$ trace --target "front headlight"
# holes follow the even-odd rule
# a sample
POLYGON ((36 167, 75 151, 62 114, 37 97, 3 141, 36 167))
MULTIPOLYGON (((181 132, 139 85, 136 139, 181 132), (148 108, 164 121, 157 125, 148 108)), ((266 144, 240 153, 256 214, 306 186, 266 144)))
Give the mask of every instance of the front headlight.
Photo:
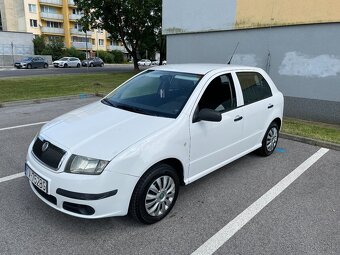
POLYGON ((101 160, 82 156, 76 155, 72 155, 68 161, 67 166, 66 164, 65 172, 76 174, 97 175, 101 174, 109 162, 110 161, 101 160))

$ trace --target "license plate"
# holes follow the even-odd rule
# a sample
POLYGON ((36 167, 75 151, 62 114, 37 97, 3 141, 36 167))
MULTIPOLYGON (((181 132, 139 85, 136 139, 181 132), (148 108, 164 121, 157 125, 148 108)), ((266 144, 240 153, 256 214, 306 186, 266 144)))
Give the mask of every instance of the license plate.
POLYGON ((48 193, 48 182, 43 178, 36 173, 26 164, 25 165, 25 174, 28 178, 35 186, 41 190, 46 193, 48 193))

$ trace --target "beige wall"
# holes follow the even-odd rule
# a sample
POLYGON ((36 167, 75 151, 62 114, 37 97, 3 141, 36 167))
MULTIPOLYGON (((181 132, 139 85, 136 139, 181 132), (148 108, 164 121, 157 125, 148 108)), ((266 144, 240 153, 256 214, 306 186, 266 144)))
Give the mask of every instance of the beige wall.
POLYGON ((244 0, 237 0, 235 28, 263 27, 266 26, 275 26, 299 24, 319 23, 334 22, 340 22, 340 0, 258 0, 254 1, 244 0))

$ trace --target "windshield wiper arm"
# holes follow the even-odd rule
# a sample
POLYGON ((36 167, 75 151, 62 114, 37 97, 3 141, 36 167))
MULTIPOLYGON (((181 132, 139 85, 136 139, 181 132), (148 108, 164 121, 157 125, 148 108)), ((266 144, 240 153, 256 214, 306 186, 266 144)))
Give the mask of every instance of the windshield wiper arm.
POLYGON ((110 99, 105 98, 101 100, 101 102, 107 105, 114 107, 117 107, 110 101, 108 100, 110 99))

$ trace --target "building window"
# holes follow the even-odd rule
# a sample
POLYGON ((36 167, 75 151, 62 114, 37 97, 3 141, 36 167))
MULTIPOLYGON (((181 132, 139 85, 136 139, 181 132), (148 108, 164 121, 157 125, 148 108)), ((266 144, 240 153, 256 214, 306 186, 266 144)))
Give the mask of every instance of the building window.
POLYGON ((30 14, 31 13, 36 13, 36 5, 34 4, 28 4, 30 14))
POLYGON ((3 31, 2 25, 1 12, 0 10, 0 31, 3 31))
POLYGON ((78 30, 79 31, 83 31, 83 28, 80 24, 76 23, 74 24, 74 28, 78 30))
POLYGON ((102 46, 104 45, 104 40, 103 39, 99 39, 99 45, 102 46))
POLYGON ((47 21, 46 23, 46 27, 55 28, 63 28, 63 24, 59 22, 47 21))
POLYGON ((73 14, 78 15, 82 15, 83 13, 81 10, 77 9, 73 9, 72 12, 73 14))
POLYGON ((95 45, 95 39, 92 39, 92 44, 95 45))
POLYGON ((46 6, 42 5, 41 8, 41 12, 47 13, 56 14, 58 13, 56 8, 48 6, 46 6))
POLYGON ((30 19, 30 26, 36 28, 37 28, 37 20, 33 19, 30 19))

